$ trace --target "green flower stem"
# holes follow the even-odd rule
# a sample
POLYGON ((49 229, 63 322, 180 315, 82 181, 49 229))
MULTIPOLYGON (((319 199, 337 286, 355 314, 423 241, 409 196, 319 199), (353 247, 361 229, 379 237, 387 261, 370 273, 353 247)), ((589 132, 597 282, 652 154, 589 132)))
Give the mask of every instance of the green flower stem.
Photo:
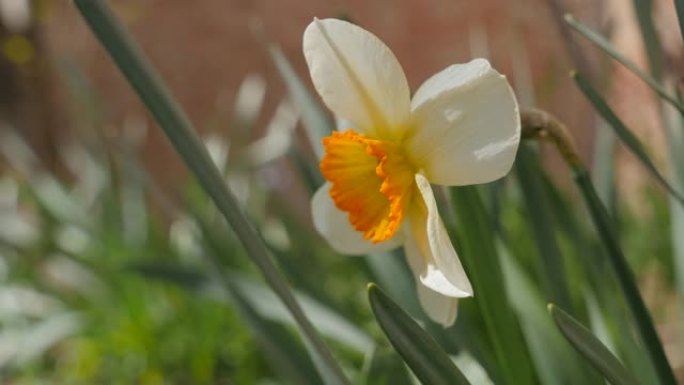
POLYGON ((629 266, 620 246, 611 224, 607 210, 600 200, 592 183, 588 171, 578 156, 575 146, 564 125, 548 113, 538 110, 529 110, 521 112, 522 128, 522 135, 524 139, 538 139, 551 141, 555 146, 571 169, 575 180, 585 201, 603 244, 607 251, 612 268, 615 272, 629 308, 636 322, 642 340, 645 345, 662 385, 676 385, 675 377, 669 364, 649 313, 638 290, 635 277, 629 266))
POLYGON ((535 109, 529 109, 521 112, 522 139, 539 139, 551 141, 560 153, 563 158, 573 170, 585 167, 578 155, 574 141, 563 124, 559 122, 556 118, 544 111, 535 109))
POLYGON ((186 164, 216 205, 230 225, 245 248, 248 254, 261 271, 266 281, 286 306, 296 321, 306 341, 319 356, 326 368, 326 373, 322 373, 331 384, 347 384, 348 382, 341 369, 317 332, 296 301, 286 281, 274 264, 263 241, 251 225, 228 189, 220 173, 213 163, 188 118, 172 97, 141 51, 120 24, 104 0, 74 0, 76 5, 92 31, 104 47, 156 120, 186 164))

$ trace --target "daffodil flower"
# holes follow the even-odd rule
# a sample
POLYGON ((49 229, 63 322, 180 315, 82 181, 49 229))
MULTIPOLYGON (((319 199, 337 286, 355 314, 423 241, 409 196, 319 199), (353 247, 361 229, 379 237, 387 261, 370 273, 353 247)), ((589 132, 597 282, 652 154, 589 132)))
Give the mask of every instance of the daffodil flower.
POLYGON ((327 181, 312 198, 312 212, 315 228, 337 252, 358 255, 389 250, 403 245, 408 262, 418 281, 418 296, 425 311, 433 320, 447 326, 455 322, 458 298, 473 296, 473 290, 439 215, 431 183, 448 186, 479 184, 496 180, 509 172, 519 144, 520 122, 517 102, 505 77, 492 68, 487 60, 477 59, 465 64, 452 65, 428 79, 411 98, 408 84, 400 64, 387 46, 371 33, 350 23, 334 19, 314 20, 304 32, 303 49, 314 86, 324 102, 335 115, 352 123, 353 127, 335 132, 323 139, 325 153, 320 163, 321 172, 327 181))

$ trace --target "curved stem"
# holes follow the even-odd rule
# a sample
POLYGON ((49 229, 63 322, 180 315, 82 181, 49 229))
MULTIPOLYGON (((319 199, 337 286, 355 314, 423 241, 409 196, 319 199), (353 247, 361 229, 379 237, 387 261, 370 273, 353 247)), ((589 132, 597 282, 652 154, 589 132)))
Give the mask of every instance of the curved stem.
POLYGON ((553 116, 544 111, 533 109, 521 112, 522 132, 523 139, 542 140, 551 141, 572 170, 575 181, 581 192, 603 244, 608 254, 611 266, 615 272, 629 308, 636 322, 639 333, 659 377, 661 384, 666 385, 676 385, 676 379, 670 366, 648 310, 639 292, 635 277, 621 249, 616 235, 612 227, 608 213, 598 196, 589 176, 587 169, 579 157, 574 143, 565 126, 553 116))

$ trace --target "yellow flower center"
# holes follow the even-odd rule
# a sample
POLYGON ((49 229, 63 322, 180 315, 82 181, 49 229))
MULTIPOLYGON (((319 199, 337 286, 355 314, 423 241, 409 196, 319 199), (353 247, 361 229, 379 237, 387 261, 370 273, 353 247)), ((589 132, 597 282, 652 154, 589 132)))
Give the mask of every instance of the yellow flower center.
POLYGON ((349 221, 356 230, 363 232, 364 238, 376 243, 391 239, 401 224, 413 191, 415 170, 399 143, 368 138, 352 130, 341 132, 335 132, 330 136, 323 139, 325 154, 320 163, 322 174, 332 185, 330 194, 335 204, 339 209, 348 213, 349 221))

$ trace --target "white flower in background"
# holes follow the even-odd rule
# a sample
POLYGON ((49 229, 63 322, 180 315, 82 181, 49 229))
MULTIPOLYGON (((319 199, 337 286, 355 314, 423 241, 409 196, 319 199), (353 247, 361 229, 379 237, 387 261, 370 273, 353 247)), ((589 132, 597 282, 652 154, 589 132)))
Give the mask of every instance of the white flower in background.
POLYGON ((11 33, 18 34, 26 32, 29 28, 31 24, 31 18, 32 8, 30 0, 0 0, 0 20, 2 23, 11 33))
POLYGON ((506 78, 491 67, 487 60, 477 59, 465 64, 452 65, 428 79, 411 98, 406 78, 395 56, 376 36, 350 23, 333 19, 315 19, 304 32, 303 48, 314 86, 327 106, 339 117, 350 121, 355 127, 342 132, 337 131, 323 140, 325 153, 319 167, 327 181, 315 194, 311 202, 315 227, 336 251, 345 254, 363 254, 388 250, 403 245, 409 263, 418 281, 418 294, 422 305, 431 318, 447 327, 456 319, 457 298, 473 296, 473 290, 441 220, 430 183, 451 186, 477 184, 493 181, 507 174, 515 157, 520 137, 520 121, 517 103, 506 78))

